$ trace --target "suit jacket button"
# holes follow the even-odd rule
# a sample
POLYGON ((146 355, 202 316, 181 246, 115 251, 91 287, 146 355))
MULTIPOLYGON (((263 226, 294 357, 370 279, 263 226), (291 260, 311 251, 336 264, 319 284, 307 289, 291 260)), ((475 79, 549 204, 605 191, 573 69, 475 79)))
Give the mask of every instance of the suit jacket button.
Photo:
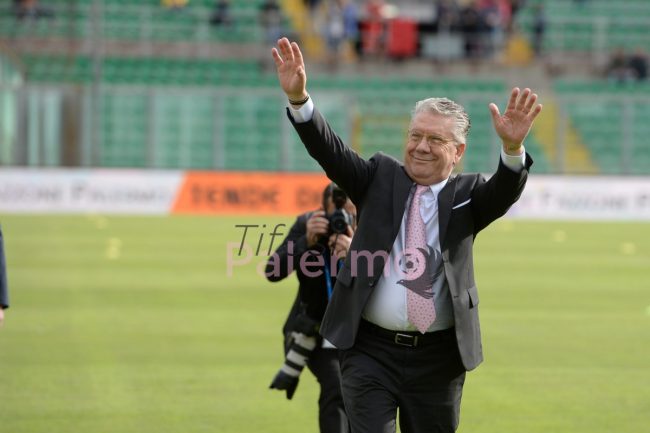
POLYGON ((369 287, 373 287, 375 284, 376 280, 373 278, 374 279, 370 279, 368 282, 369 287))

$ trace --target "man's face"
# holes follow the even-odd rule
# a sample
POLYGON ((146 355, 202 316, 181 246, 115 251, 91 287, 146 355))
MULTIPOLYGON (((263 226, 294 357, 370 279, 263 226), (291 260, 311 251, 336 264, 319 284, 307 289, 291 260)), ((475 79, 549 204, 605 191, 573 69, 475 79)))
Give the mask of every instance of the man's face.
POLYGON ((410 125, 405 148, 404 163, 407 174, 417 183, 423 185, 430 185, 440 182, 449 177, 455 164, 459 162, 465 150, 465 144, 456 142, 453 133, 455 121, 452 117, 430 112, 421 112, 414 117, 410 125))

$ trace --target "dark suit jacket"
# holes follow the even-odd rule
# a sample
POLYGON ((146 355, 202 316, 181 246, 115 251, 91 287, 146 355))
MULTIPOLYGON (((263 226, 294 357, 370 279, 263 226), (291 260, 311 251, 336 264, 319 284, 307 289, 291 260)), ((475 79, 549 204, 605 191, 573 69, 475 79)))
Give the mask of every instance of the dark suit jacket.
POLYGON ((3 238, 1 228, 0 229, 0 308, 9 308, 9 301, 7 283, 5 254, 4 256, 3 238))
MULTIPOLYGON (((363 310, 383 270, 384 260, 378 256, 373 259, 364 259, 361 254, 375 254, 379 252, 390 252, 399 230, 410 190, 414 183, 407 175, 402 164, 393 158, 380 152, 365 160, 344 144, 316 109, 311 121, 297 124, 289 117, 309 153, 323 168, 328 177, 346 191, 357 207, 358 224, 348 257, 338 276, 333 295, 326 312, 321 328, 321 334, 340 349, 353 347, 363 310), (356 252, 357 260, 352 260, 356 252)), ((500 162, 496 173, 487 181, 480 174, 462 174, 451 177, 440 193, 438 199, 440 242, 445 273, 452 298, 458 347, 464 366, 468 371, 474 368, 483 360, 478 313, 478 293, 474 278, 472 248, 477 233, 506 212, 519 197, 524 187, 532 160, 527 154, 525 168, 521 173, 515 173, 500 162)))
MULTIPOLYGON (((296 321, 300 314, 305 314, 319 325, 322 320, 328 303, 327 287, 324 273, 322 271, 319 276, 306 275, 301 267, 301 258, 308 250, 306 236, 306 223, 313 212, 308 212, 299 216, 282 243, 275 252, 279 261, 277 270, 272 256, 267 263, 266 269, 267 279, 273 282, 279 281, 287 277, 295 270, 299 283, 299 289, 295 300, 283 329, 285 336, 292 331, 297 330, 296 321), (291 269, 287 266, 291 261, 291 269)), ((318 258, 310 254, 305 260, 306 270, 311 273, 322 269, 317 265, 318 258)), ((329 251, 325 246, 321 246, 323 254, 328 255, 329 251)))

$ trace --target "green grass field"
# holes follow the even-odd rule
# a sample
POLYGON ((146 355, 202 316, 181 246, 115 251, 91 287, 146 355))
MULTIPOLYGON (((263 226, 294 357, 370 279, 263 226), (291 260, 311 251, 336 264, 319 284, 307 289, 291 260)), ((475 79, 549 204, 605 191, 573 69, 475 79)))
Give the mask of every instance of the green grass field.
MULTIPOLYGON (((269 284, 254 271, 260 256, 248 266, 234 268, 232 278, 226 272, 226 242, 240 242, 241 232, 233 226, 239 223, 272 225, 293 220, 264 217, 228 218, 190 217, 0 216, 6 240, 12 304, 0 333, 0 433, 180 433, 207 432, 232 433, 264 432, 301 433, 317 432, 317 384, 309 372, 305 372, 293 401, 287 401, 282 393, 266 389, 282 361, 280 329, 296 290, 296 278, 279 284, 269 284)), ((460 433, 644 433, 650 424, 650 223, 525 222, 506 220, 495 223, 477 238, 476 257, 485 362, 466 379, 460 433)), ((253 236, 249 242, 254 250, 259 237, 253 236)))

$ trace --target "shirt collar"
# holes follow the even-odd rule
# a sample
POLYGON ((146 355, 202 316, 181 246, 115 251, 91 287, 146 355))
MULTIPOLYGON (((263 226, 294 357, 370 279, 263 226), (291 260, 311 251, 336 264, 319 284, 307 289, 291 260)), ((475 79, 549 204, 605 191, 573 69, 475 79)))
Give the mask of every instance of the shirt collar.
POLYGON ((437 197, 440 192, 445 186, 448 182, 449 178, 447 178, 440 182, 429 186, 430 191, 432 192, 434 197, 437 197))
POLYGON ((421 197, 420 212, 423 220, 425 224, 429 222, 436 212, 437 206, 436 204, 438 195, 445 186, 449 180, 448 178, 440 182, 429 186, 429 191, 424 192, 421 197))

